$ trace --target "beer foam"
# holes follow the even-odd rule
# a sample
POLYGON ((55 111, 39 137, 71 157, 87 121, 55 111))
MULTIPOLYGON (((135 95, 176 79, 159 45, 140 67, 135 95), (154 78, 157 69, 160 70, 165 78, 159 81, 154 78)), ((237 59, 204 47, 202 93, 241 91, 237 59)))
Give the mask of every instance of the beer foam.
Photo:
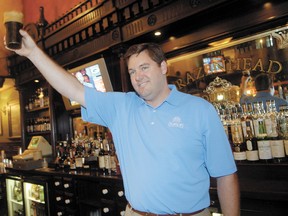
POLYGON ((23 23, 23 14, 22 12, 14 11, 7 11, 9 12, 4 12, 4 23, 7 22, 16 22, 23 23))

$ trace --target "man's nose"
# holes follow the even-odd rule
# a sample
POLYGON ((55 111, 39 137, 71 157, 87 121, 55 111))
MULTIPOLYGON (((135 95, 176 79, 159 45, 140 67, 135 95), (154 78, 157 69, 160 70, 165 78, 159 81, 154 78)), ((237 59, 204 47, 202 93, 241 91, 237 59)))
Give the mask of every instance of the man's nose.
POLYGON ((137 80, 137 81, 142 79, 143 75, 142 71, 140 70, 136 70, 135 73, 135 80, 137 80))

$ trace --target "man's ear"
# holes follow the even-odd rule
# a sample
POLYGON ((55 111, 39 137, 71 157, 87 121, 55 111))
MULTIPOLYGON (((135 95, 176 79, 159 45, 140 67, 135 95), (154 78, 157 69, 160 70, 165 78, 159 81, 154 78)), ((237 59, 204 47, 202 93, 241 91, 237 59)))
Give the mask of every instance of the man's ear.
POLYGON ((168 70, 167 66, 167 62, 163 60, 160 65, 161 66, 162 74, 167 74, 167 70, 168 70))

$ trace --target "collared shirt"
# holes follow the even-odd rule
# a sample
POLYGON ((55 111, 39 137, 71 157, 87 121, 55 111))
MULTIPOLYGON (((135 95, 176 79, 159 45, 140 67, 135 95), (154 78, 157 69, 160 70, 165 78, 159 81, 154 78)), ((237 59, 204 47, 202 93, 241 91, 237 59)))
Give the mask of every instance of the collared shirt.
POLYGON ((85 87, 85 96, 86 108, 82 108, 82 118, 87 121, 106 126, 111 130, 116 150, 120 163, 126 198, 133 207, 140 211, 162 214, 187 213, 196 211, 208 207, 210 203, 209 194, 210 176, 217 177, 231 174, 237 171, 229 143, 221 122, 213 106, 208 102, 201 98, 177 91, 176 87, 170 85, 171 90, 170 94, 162 104, 155 108, 150 106, 134 92, 125 93, 113 92, 102 93, 85 87))

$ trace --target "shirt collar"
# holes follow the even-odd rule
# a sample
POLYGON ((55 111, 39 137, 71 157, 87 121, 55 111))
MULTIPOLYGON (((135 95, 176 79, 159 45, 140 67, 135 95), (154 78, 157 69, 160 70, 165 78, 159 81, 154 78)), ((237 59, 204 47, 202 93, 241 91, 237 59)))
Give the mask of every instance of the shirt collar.
POLYGON ((272 96, 270 92, 266 92, 262 91, 264 92, 257 92, 256 95, 257 97, 261 97, 272 96))
MULTIPOLYGON (((167 97, 158 107, 162 106, 165 102, 170 103, 168 104, 173 105, 175 106, 179 104, 181 98, 179 94, 180 94, 180 91, 178 91, 176 86, 172 84, 169 84, 168 86, 170 90, 171 90, 169 95, 167 97)), ((138 96, 142 104, 146 104, 146 105, 150 106, 144 99, 138 96)))
POLYGON ((180 91, 178 91, 175 85, 169 84, 168 86, 171 90, 170 94, 168 96, 164 102, 166 102, 170 104, 175 106, 178 105, 179 105, 181 98, 179 94, 181 94, 180 91))

